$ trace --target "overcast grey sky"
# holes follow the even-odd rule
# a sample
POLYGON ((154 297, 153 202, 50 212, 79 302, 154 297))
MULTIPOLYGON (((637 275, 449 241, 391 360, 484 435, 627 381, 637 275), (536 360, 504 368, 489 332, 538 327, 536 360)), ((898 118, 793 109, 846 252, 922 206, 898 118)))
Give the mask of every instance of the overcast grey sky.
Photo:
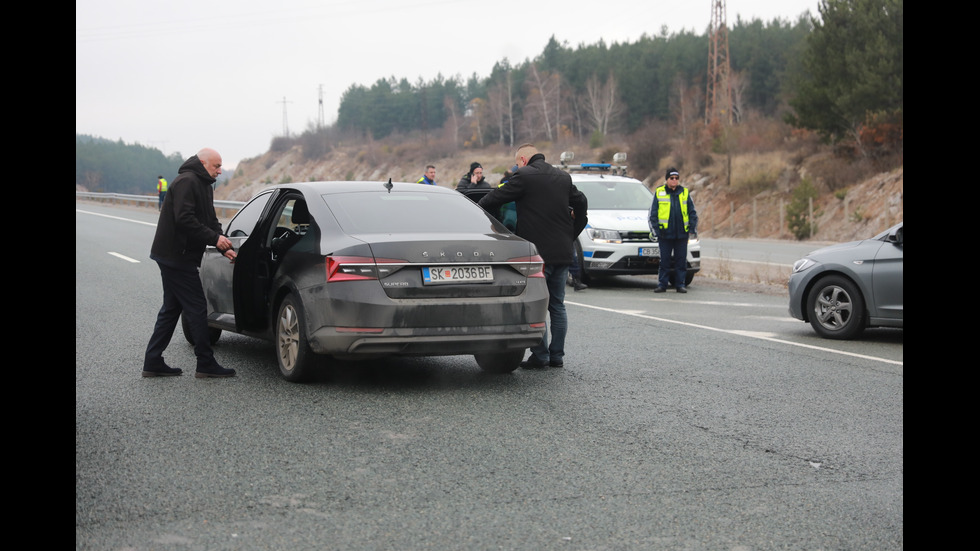
MULTIPOLYGON (((513 65, 540 54, 551 36, 571 47, 599 42, 634 42, 644 34, 657 35, 665 26, 670 34, 684 30, 703 33, 709 26, 714 0, 534 0, 524 3, 459 0, 76 0, 76 133, 141 144, 187 157, 202 147, 213 147, 222 154, 226 167, 233 168, 240 160, 265 153, 274 136, 299 134, 318 119, 321 96, 326 124, 333 124, 342 94, 353 84, 369 86, 381 78, 431 81, 437 76, 487 77, 495 63, 507 57, 513 65)), ((817 15, 818 0, 726 0, 727 19, 731 27, 737 18, 793 21, 805 11, 817 15)))

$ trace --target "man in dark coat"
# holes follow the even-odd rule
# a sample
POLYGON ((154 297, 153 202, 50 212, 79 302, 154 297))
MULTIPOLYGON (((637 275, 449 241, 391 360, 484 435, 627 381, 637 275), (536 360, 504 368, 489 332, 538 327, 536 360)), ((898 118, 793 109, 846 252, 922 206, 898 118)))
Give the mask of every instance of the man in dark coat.
POLYGON ((222 367, 215 360, 210 342, 207 321, 207 305, 199 273, 200 265, 206 246, 214 246, 233 262, 236 254, 229 239, 221 233, 221 227, 214 210, 212 185, 221 171, 222 159, 216 150, 205 148, 184 162, 170 186, 162 207, 149 257, 156 261, 161 271, 164 295, 153 332, 146 349, 142 375, 148 377, 181 375, 182 370, 168 366, 163 360, 163 353, 169 343, 182 314, 189 325, 197 359, 196 378, 235 376, 235 370, 222 367))
POLYGON ((517 216, 517 235, 534 243, 545 264, 544 272, 549 290, 549 312, 551 323, 551 341, 549 345, 547 331, 540 344, 530 348, 531 356, 520 365, 526 368, 563 367, 564 343, 567 330, 567 316, 563 301, 569 268, 573 261, 573 241, 587 224, 587 198, 572 182, 568 174, 546 162, 544 156, 531 144, 522 144, 516 152, 517 169, 506 184, 494 189, 478 202, 487 212, 495 212, 503 205, 512 201, 516 202, 517 216))
POLYGON ((491 187, 484 177, 484 169, 477 161, 470 164, 470 171, 464 175, 459 181, 456 187, 457 190, 470 189, 490 189, 491 187))

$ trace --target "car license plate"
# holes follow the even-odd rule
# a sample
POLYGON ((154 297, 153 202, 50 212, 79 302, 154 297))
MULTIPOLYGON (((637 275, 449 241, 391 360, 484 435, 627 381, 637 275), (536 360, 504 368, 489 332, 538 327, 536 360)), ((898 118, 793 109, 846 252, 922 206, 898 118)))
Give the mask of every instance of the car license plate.
POLYGON ((492 282, 493 278, 492 267, 485 265, 477 266, 460 266, 422 267, 424 285, 425 284, 462 283, 485 282, 492 282))
POLYGON ((659 257, 659 247, 640 247, 639 250, 639 256, 646 257, 659 257))

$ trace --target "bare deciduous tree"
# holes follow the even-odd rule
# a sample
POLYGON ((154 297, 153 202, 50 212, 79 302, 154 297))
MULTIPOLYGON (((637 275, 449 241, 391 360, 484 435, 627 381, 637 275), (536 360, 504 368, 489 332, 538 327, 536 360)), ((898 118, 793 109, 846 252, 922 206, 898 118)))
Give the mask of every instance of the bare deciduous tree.
POLYGON ((729 74, 730 83, 729 87, 732 93, 732 108, 733 122, 737 124, 741 122, 743 117, 745 102, 745 93, 748 87, 748 77, 742 72, 738 72, 729 74))
POLYGON ((465 146, 470 147, 476 145, 480 147, 484 147, 483 132, 483 122, 488 116, 488 110, 486 101, 481 98, 475 98, 470 101, 467 111, 467 117, 468 123, 471 129, 470 138, 466 140, 465 146))
POLYGON ((605 135, 612 129, 617 119, 623 112, 623 106, 618 97, 618 92, 616 80, 611 73, 604 83, 600 83, 597 76, 593 74, 586 83, 586 94, 585 103, 588 114, 594 125, 594 129, 605 135))
POLYGON ((444 99, 444 107, 448 115, 444 127, 448 138, 451 142, 454 149, 458 148, 459 144, 459 129, 464 122, 457 112, 456 103, 452 97, 447 95, 444 99))
POLYGON ((689 86, 685 78, 677 77, 673 83, 673 87, 676 91, 671 97, 671 111, 676 122, 675 127, 678 136, 681 140, 682 159, 693 159, 699 147, 700 131, 704 127, 703 116, 703 96, 699 85, 689 86))
POLYGON ((552 120, 557 120, 559 81, 560 77, 546 72, 539 72, 533 63, 530 67, 532 79, 528 81, 531 87, 527 95, 527 105, 525 109, 525 114, 530 115, 536 111, 538 124, 528 127, 534 137, 536 127, 543 128, 546 136, 549 141, 554 139, 552 120))
POLYGON ((511 78, 511 72, 507 70, 505 79, 491 86, 488 90, 488 108, 491 119, 497 127, 500 144, 514 145, 514 118, 513 114, 514 102, 511 78))

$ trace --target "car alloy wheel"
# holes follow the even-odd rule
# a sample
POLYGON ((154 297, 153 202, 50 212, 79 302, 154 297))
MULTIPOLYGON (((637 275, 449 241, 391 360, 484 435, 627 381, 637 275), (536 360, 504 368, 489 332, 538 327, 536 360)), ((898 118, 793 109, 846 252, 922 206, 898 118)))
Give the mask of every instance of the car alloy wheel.
POLYGON ((828 276, 816 282, 809 294, 807 302, 811 326, 821 337, 836 339, 852 339, 863 331, 866 320, 864 300, 859 290, 853 282, 841 276, 828 276))
POLYGON ((281 374, 288 380, 294 382, 300 382, 308 379, 312 370, 313 354, 309 347, 306 335, 301 306, 291 295, 287 295, 281 302, 276 322, 275 337, 277 348, 277 359, 281 374))

